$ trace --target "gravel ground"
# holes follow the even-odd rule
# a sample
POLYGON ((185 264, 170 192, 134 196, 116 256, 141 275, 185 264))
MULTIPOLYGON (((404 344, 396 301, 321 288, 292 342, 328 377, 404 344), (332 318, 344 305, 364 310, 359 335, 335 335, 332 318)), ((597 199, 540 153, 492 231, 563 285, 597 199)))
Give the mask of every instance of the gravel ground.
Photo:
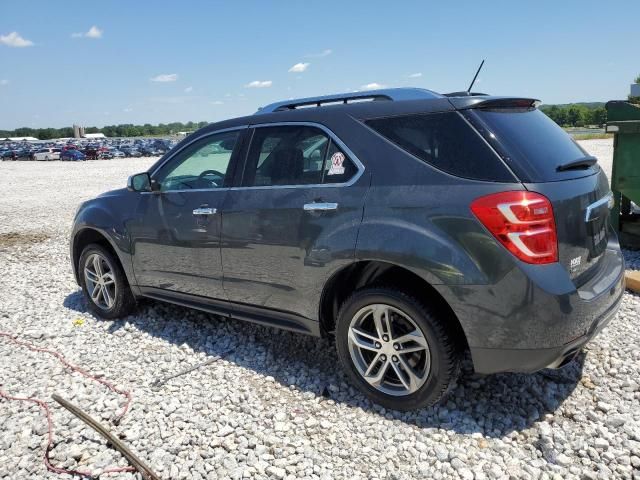
MULTIPOLYGON (((639 297, 626 292, 619 316, 565 369, 528 375, 506 374, 477 378, 468 369, 446 402, 435 408, 400 414, 373 405, 347 383, 330 342, 233 321, 175 306, 145 301, 136 314, 121 321, 99 321, 88 314, 70 270, 67 235, 78 202, 124 183, 127 175, 145 169, 154 159, 128 159, 79 163, 1 162, 0 168, 0 330, 15 333, 36 344, 59 350, 68 360, 133 391, 133 407, 118 426, 111 426, 164 479, 239 478, 363 478, 460 478, 464 479, 503 478, 640 478, 640 360, 639 297), (155 387, 152 382, 220 355, 222 359, 155 387)), ((0 387, 13 395, 50 399, 52 392, 62 395, 105 423, 124 405, 120 396, 64 368, 50 355, 28 351, 0 338, 0 387)), ((61 478, 44 470, 42 455, 46 439, 46 420, 37 406, 0 400, 0 479, 61 478)), ((51 401, 56 441, 50 456, 60 465, 96 471, 126 462, 90 429, 51 401)), ((611 161, 611 140, 583 142, 586 148, 611 161)), ((630 267, 640 268, 640 256, 625 251, 630 267)), ((125 472, 104 478, 140 478, 125 472)))

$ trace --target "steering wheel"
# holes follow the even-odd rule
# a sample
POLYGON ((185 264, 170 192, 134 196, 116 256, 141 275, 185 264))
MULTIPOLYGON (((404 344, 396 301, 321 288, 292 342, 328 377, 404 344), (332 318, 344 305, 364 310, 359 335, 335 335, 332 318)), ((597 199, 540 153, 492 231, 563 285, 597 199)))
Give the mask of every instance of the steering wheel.
MULTIPOLYGON (((216 170, 210 169, 211 170, 206 170, 200 173, 199 177, 198 175, 198 180, 203 180, 205 176, 210 175, 214 175, 221 178, 222 179, 224 178, 224 174, 216 170)), ((217 186, 218 185, 216 182, 212 181, 213 184, 217 186)))

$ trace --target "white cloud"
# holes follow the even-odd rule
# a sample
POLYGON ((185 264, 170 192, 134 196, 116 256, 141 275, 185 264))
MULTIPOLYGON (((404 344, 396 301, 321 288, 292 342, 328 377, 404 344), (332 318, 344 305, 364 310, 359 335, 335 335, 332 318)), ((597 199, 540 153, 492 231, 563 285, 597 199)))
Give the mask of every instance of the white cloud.
POLYGON ((173 82, 177 80, 178 76, 177 74, 160 74, 156 76, 151 78, 150 80, 154 82, 162 82, 160 83, 169 82, 173 82))
POLYGON ((310 64, 311 63, 297 63, 291 67, 288 71, 288 72, 292 72, 299 73, 306 71, 310 64))
POLYGON ((96 26, 94 25, 86 32, 85 36, 89 38, 101 38, 103 33, 103 31, 96 26))
POLYGON ((72 33, 71 36, 73 38, 80 38, 84 37, 88 38, 97 39, 101 38, 103 33, 103 30, 94 25, 86 32, 80 32, 72 33))
POLYGON ((16 48, 33 46, 34 44, 33 42, 22 37, 18 33, 14 31, 6 35, 0 35, 0 43, 6 45, 10 47, 18 47, 16 48))
POLYGON ((272 81, 270 80, 263 81, 255 80, 245 85, 245 88, 267 88, 272 86, 272 81))
POLYGON ((305 57, 310 58, 318 58, 325 57, 332 54, 334 50, 330 49, 326 49, 322 51, 322 52, 310 54, 305 55, 305 57))
POLYGON ((233 96, 229 93, 227 93, 223 96, 228 97, 226 98, 233 96))
POLYGON ((376 82, 371 82, 373 83, 366 84, 360 87, 362 91, 363 90, 372 90, 385 88, 386 86, 382 84, 380 84, 376 82))
POLYGON ((129 107, 126 108, 125 109, 124 107, 123 112, 128 113, 133 111, 133 109, 129 107))
POLYGON ((409 75, 408 74, 408 78, 418 78, 422 77, 422 73, 418 72, 417 73, 413 73, 409 75))
POLYGON ((9 84, 9 80, 5 79, 1 79, 0 82, 0 86, 5 86, 9 84))
POLYGON ((186 93, 189 93, 193 91, 193 87, 191 86, 189 86, 184 89, 185 94, 186 93))
POLYGON ((210 102, 212 106, 213 105, 223 105, 224 103, 223 101, 217 100, 215 101, 210 102))

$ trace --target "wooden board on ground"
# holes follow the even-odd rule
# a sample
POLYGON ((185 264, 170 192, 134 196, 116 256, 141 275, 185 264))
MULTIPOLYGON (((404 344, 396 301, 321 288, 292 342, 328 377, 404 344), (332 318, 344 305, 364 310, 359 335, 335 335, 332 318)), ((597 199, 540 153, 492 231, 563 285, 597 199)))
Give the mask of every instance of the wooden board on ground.
POLYGON ((640 293, 640 271, 626 270, 625 272, 626 288, 635 292, 636 293, 640 293))

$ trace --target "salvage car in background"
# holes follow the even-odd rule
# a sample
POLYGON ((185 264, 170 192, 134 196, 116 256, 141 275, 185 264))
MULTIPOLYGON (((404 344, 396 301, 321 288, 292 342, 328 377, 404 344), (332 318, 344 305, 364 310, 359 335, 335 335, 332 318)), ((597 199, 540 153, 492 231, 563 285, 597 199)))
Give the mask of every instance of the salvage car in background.
POLYGON ((63 151, 60 156, 61 161, 62 160, 75 161, 85 161, 86 159, 86 155, 79 151, 74 149, 70 149, 63 151))
POLYGON ((59 160, 60 158, 61 149, 57 148, 44 148, 39 150, 32 154, 32 159, 35 160, 42 161, 59 160))

